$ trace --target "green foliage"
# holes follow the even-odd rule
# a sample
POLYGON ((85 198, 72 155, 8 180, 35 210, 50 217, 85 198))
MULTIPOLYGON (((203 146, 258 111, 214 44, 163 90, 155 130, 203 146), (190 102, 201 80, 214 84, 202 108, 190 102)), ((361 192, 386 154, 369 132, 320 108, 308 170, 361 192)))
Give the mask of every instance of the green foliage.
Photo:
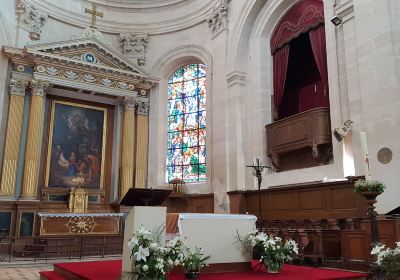
POLYGON ((359 180, 355 183, 354 187, 354 191, 357 193, 368 192, 374 192, 383 193, 385 188, 385 186, 382 182, 375 180, 359 180))
POLYGON ((200 271, 203 267, 207 265, 206 261, 211 257, 209 256, 204 256, 203 252, 202 254, 201 252, 201 248, 197 246, 192 250, 188 250, 186 256, 185 254, 185 259, 183 263, 184 270, 187 272, 194 271, 200 271))
POLYGON ((385 275, 385 279, 400 279, 400 254, 392 254, 394 255, 389 255, 383 258, 382 262, 381 263, 381 269, 384 271, 385 275))

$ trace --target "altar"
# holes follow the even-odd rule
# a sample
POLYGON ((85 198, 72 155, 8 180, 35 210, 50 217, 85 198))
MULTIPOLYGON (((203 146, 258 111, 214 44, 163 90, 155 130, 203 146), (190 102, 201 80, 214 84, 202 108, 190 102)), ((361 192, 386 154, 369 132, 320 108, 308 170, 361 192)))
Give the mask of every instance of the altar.
POLYGON ((118 235, 120 232, 121 217, 123 216, 123 213, 38 213, 40 220, 40 227, 39 236, 60 236, 83 235, 118 235))

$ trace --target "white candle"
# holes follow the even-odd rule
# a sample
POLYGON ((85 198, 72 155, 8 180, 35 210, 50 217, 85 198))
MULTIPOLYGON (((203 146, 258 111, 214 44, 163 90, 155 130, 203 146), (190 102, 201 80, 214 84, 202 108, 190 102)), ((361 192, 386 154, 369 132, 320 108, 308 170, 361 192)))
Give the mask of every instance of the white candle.
POLYGON ((365 179, 367 180, 371 180, 371 176, 370 163, 369 158, 367 145, 366 134, 365 132, 360 132, 360 138, 362 154, 363 165, 364 169, 365 179))

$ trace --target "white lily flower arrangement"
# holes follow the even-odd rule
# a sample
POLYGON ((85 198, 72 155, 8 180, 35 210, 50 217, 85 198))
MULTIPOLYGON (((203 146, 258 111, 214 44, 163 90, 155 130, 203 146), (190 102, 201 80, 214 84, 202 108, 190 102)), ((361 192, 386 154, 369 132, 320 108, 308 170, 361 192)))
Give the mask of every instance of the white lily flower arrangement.
POLYGON ((236 239, 237 239, 236 244, 240 247, 256 249, 260 255, 260 260, 266 267, 270 271, 280 271, 284 263, 292 260, 292 256, 299 254, 299 248, 297 243, 293 240, 282 240, 282 238, 276 236, 268 235, 257 230, 251 232, 244 236, 237 234, 236 239))
POLYGON ((385 275, 386 279, 400 279, 400 242, 396 242, 396 248, 392 249, 382 244, 379 244, 374 247, 371 252, 371 254, 377 257, 376 263, 381 269, 385 275))
POLYGON ((153 232, 142 226, 137 230, 127 244, 131 249, 131 258, 134 263, 138 276, 138 280, 151 280, 155 279, 160 280, 166 280, 166 274, 175 266, 182 264, 184 259, 184 254, 187 249, 182 238, 178 237, 170 241, 164 246, 161 245, 161 233, 160 228, 153 232))

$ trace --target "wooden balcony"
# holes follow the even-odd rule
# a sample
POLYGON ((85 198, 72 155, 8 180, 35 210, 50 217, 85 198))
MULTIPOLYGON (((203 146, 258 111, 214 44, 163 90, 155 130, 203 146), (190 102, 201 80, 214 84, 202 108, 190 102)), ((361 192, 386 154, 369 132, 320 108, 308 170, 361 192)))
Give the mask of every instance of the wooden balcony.
POLYGON ((272 160, 274 167, 279 171, 309 167, 328 163, 332 157, 330 119, 330 112, 329 108, 324 107, 322 108, 315 108, 266 125, 267 141, 267 154, 272 160))

